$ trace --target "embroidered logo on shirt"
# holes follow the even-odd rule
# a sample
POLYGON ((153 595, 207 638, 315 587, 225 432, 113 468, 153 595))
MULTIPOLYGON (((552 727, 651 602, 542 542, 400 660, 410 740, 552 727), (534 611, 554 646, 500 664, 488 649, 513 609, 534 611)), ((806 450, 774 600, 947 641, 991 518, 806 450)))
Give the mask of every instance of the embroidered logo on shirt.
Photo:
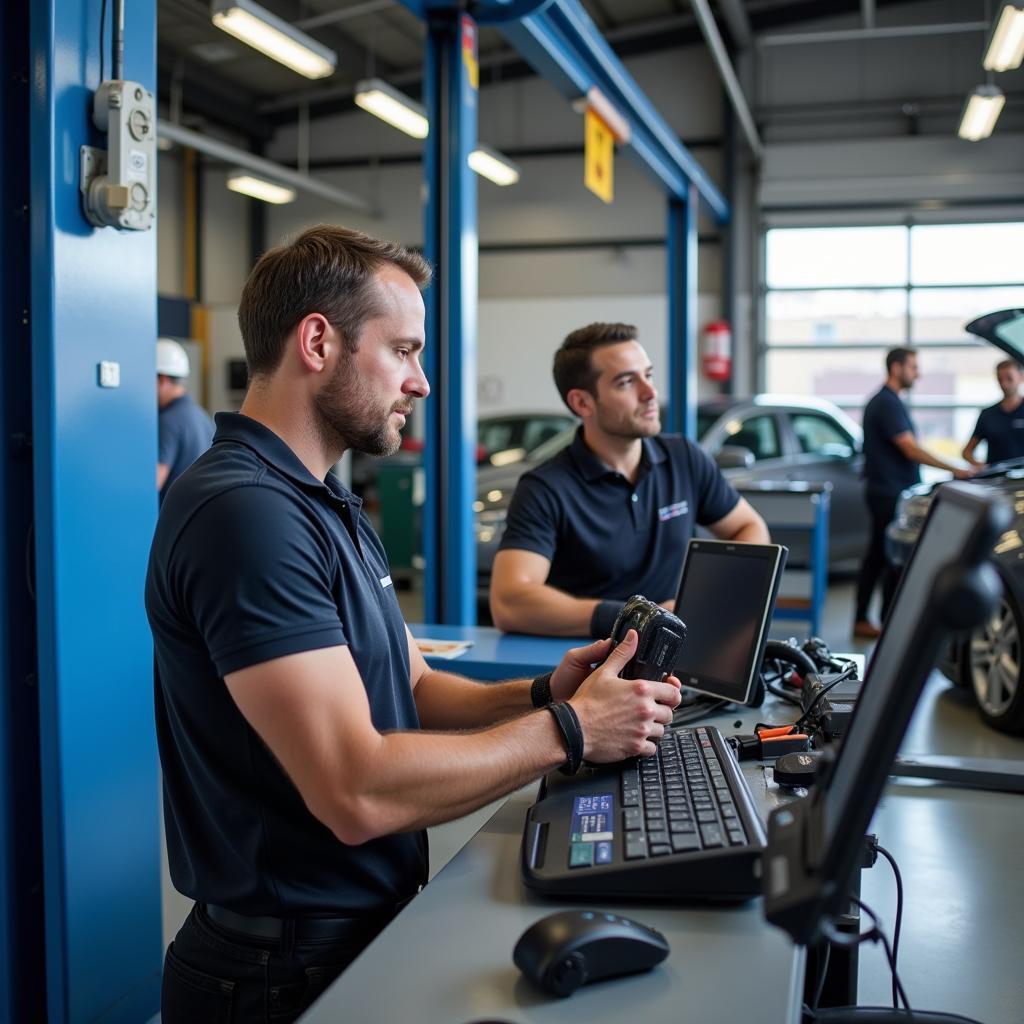
POLYGON ((390 575, 386 575, 388 576, 381 577, 379 581, 383 589, 392 586, 392 579, 390 575))
POLYGON ((683 515, 687 514, 689 510, 688 501, 684 500, 658 509, 658 517, 660 521, 664 522, 683 515))

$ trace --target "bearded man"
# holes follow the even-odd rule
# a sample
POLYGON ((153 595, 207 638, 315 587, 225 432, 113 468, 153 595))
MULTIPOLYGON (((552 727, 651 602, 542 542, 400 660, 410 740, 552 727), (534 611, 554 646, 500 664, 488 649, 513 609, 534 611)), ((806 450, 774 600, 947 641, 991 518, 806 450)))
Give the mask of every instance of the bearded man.
POLYGON ((423 372, 425 260, 400 246, 339 227, 319 226, 262 255, 245 284, 238 313, 251 382, 240 413, 219 413, 213 446, 179 478, 161 508, 147 576, 146 602, 155 648, 155 698, 171 881, 196 903, 165 955, 161 1016, 163 1024, 214 1020, 293 1021, 416 893, 428 878, 425 827, 465 815, 555 768, 652 754, 679 699, 678 679, 624 686, 619 674, 637 648, 634 630, 614 649, 609 640, 570 651, 552 673, 530 680, 484 685, 427 666, 402 619, 383 548, 356 498, 329 471, 348 448, 383 456, 396 450, 405 418, 430 389, 423 372))

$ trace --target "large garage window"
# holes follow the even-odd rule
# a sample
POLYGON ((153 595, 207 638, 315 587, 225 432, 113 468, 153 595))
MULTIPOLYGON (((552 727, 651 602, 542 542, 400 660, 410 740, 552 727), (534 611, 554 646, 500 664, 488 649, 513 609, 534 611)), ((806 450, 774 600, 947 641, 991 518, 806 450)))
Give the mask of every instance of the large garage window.
POLYGON ((767 391, 815 395, 833 400, 858 421, 866 398, 876 390, 884 376, 884 355, 892 347, 909 344, 920 351, 921 376, 910 397, 919 434, 939 453, 956 458, 974 425, 978 409, 998 400, 993 367, 1004 355, 963 331, 963 324, 983 313, 1024 303, 1024 222, 1007 223, 770 229, 765 233, 764 384, 767 391))

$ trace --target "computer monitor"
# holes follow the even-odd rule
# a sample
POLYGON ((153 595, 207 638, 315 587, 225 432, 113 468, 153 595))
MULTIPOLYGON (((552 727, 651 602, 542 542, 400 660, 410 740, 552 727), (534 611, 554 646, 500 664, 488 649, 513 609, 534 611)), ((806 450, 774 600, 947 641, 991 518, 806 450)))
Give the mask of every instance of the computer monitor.
POLYGON ((674 610, 687 626, 687 635, 674 671, 685 687, 731 702, 748 703, 752 701, 787 549, 778 544, 760 545, 693 538, 689 543, 674 610))
POLYGON ((975 626, 993 608, 1001 589, 995 570, 988 562, 994 542, 1010 521, 1008 506, 994 493, 976 485, 947 484, 938 491, 898 590, 890 614, 872 656, 851 722, 837 754, 825 752, 817 786, 808 797, 775 809, 769 817, 768 841, 763 860, 766 917, 802 944, 817 938, 823 920, 843 912, 854 871, 863 862, 865 837, 889 771, 923 687, 934 666, 941 645, 950 633, 975 626))

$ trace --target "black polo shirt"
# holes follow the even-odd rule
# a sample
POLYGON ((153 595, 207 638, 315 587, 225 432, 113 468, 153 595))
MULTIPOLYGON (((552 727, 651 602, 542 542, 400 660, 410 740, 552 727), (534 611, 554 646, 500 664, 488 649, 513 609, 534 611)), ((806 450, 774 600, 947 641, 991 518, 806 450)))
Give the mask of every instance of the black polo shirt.
POLYGON ((974 437, 987 442, 987 462, 993 463, 1024 456, 1024 400, 1014 410, 1007 412, 998 404, 982 410, 973 433, 974 437))
POLYGON ((915 433, 914 427, 905 405, 892 389, 885 385, 868 401, 863 414, 864 460, 863 475, 866 481, 866 488, 869 493, 886 496, 896 496, 904 489, 920 481, 919 464, 905 456, 893 442, 893 438, 905 432, 915 433))
POLYGON ((410 682, 407 637, 382 546, 356 498, 329 473, 326 483, 314 478, 278 436, 248 416, 220 413, 213 445, 177 482, 163 503, 152 547, 146 585, 146 606, 155 642, 156 718, 163 775, 165 818, 171 879, 183 894, 251 915, 342 914, 380 911, 413 894, 426 879, 426 840, 423 832, 387 836, 355 847, 343 844, 309 812, 296 788, 235 705, 223 681, 226 674, 288 654, 347 644, 364 680, 374 726, 379 730, 419 728, 410 682))
POLYGON ((520 479, 513 497, 500 549, 520 549, 536 552, 552 562, 546 584, 579 597, 621 600, 638 593, 658 603, 675 597, 687 545, 697 524, 706 525, 718 521, 732 511, 740 498, 710 457, 697 444, 676 435, 643 439, 638 477, 635 485, 608 467, 587 447, 580 427, 571 445, 520 479))

